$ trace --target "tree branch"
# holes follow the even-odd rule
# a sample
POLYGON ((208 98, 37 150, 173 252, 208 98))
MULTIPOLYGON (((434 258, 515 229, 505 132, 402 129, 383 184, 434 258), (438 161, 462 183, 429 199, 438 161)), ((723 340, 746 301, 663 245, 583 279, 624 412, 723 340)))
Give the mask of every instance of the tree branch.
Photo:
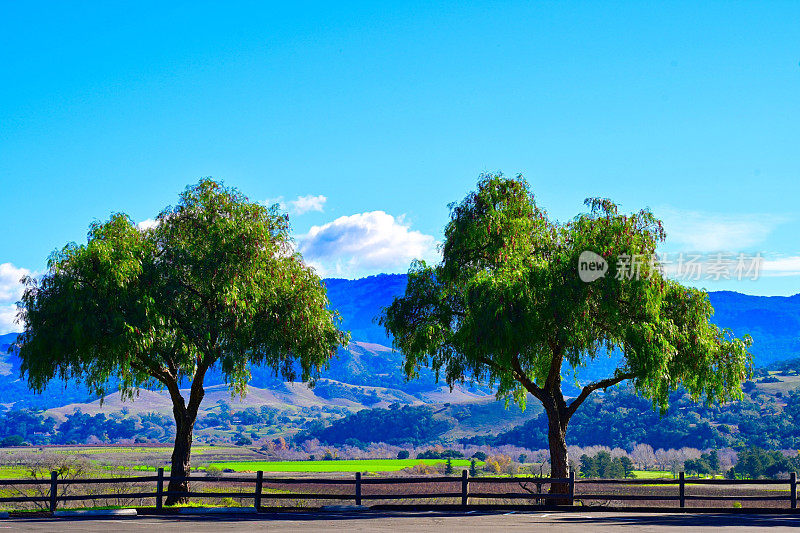
POLYGON ((545 397, 543 389, 536 385, 534 381, 529 378, 522 368, 517 356, 513 356, 511 360, 513 371, 516 377, 531 394, 542 402, 544 403, 545 397))
POLYGON ((186 407, 184 398, 180 393, 177 381, 177 376, 173 376, 166 371, 157 367, 141 355, 137 353, 137 360, 130 361, 131 366, 152 376, 162 383, 167 389, 171 397, 174 408, 179 408, 184 411, 186 407))
POLYGON ((542 401, 542 389, 538 387, 535 383, 528 378, 522 370, 517 360, 512 360, 512 365, 514 368, 510 369, 500 365, 488 358, 479 356, 478 361, 491 367, 499 374, 503 374, 511 372, 515 377, 533 396, 542 401))
POLYGON ((571 417, 577 409, 590 394, 596 390, 602 388, 606 388, 617 384, 627 379, 633 378, 636 374, 632 372, 624 373, 614 377, 608 378, 591 383, 583 388, 580 394, 569 404, 567 412, 569 417, 571 417))
POLYGON ((551 391, 555 392, 556 386, 557 385, 560 392, 560 373, 563 360, 563 348, 555 341, 548 339, 548 343, 551 349, 552 356, 551 361, 551 365, 545 383, 545 388, 551 391))

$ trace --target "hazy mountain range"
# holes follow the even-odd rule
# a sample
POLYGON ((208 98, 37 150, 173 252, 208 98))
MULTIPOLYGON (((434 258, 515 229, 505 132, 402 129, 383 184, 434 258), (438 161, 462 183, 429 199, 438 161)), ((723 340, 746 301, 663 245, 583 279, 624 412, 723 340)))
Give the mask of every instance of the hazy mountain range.
MULTIPOLYGON (((489 387, 473 385, 457 387, 452 396, 442 383, 436 383, 432 372, 424 372, 418 380, 406 381, 402 369, 403 355, 388 348, 392 344, 374 318, 396 297, 405 291, 406 275, 380 275, 356 280, 330 279, 325 281, 332 307, 338 310, 342 318, 341 326, 352 333, 351 346, 341 350, 323 375, 324 379, 313 393, 319 401, 332 401, 340 397, 346 397, 355 404, 376 405, 374 395, 366 399, 359 396, 371 391, 370 387, 379 386, 378 400, 384 405, 396 401, 403 403, 457 402, 491 395, 489 387)), ((790 297, 760 297, 731 292, 712 292, 709 297, 716 310, 714 321, 721 326, 731 328, 736 335, 751 334, 755 341, 752 349, 757 366, 765 366, 775 362, 800 357, 800 294, 790 297)), ((19 359, 6 353, 16 334, 0 335, 0 387, 3 391, 2 404, 30 405, 49 408, 95 400, 80 383, 52 383, 44 395, 34 395, 19 378, 19 359)), ((252 387, 273 391, 278 401, 291 402, 297 386, 289 386, 264 369, 253 369, 252 387)), ((608 375, 617 363, 613 355, 602 357, 580 373, 580 380, 589 380, 608 375)), ((223 382, 219 374, 212 373, 205 382, 210 386, 218 386, 223 382)))

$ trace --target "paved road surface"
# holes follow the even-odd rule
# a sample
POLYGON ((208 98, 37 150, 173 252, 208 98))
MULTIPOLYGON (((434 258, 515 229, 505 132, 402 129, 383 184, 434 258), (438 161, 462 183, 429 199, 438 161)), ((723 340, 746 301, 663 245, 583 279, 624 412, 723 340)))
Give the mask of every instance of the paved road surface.
POLYGON ((686 532, 716 532, 722 527, 732 531, 751 532, 800 531, 800 515, 661 514, 643 513, 546 513, 507 512, 462 514, 434 512, 414 513, 368 513, 342 514, 267 515, 234 517, 228 516, 142 517, 111 520, 107 519, 18 519, 0 520, 0 530, 31 532, 97 532, 108 533, 119 531, 167 533, 176 532, 278 531, 309 532, 345 531, 351 533, 366 531, 393 533, 407 532, 418 533, 433 531, 445 533, 537 531, 562 533, 619 532, 662 532, 682 529, 686 532))

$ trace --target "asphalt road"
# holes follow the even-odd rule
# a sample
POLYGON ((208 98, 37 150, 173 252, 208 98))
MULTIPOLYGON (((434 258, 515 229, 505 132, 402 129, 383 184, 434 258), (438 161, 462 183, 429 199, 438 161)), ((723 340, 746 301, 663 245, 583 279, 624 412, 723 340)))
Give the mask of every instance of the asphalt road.
POLYGON ((0 530, 31 532, 100 532, 107 533, 119 531, 168 533, 173 532, 264 531, 318 532, 337 531, 358 532, 362 531, 418 533, 432 531, 447 533, 524 531, 540 531, 564 533, 614 532, 625 531, 648 532, 676 531, 682 529, 688 532, 712 532, 723 528, 733 531, 800 531, 800 515, 688 514, 644 513, 544 513, 508 512, 464 514, 434 512, 412 513, 386 513, 368 512, 356 514, 337 514, 267 515, 234 517, 228 516, 187 516, 122 518, 113 520, 105 518, 79 519, 14 519, 0 520, 0 530))

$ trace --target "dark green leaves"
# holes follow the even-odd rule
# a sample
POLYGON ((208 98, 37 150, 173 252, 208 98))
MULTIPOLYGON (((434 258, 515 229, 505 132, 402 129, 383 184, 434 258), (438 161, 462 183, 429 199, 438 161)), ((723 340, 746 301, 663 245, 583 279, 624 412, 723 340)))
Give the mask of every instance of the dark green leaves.
POLYGON ((499 396, 524 401, 525 388, 536 396, 542 390, 560 397, 560 370, 563 363, 577 369, 603 352, 617 349, 625 355, 620 368, 598 385, 607 386, 631 377, 637 390, 663 408, 671 391, 682 385, 696 397, 704 396, 708 401, 722 401, 737 397, 750 366, 749 337, 738 341, 709 322, 713 311, 705 294, 664 278, 654 265, 656 246, 666 238, 661 222, 648 210, 623 215, 609 199, 596 198, 585 201, 590 210, 565 223, 554 222, 537 206, 524 180, 489 174, 481 178, 476 191, 451 208, 451 221, 446 225, 442 262, 434 267, 415 262, 410 271, 407 292, 386 310, 381 322, 394 339, 394 346, 406 353, 408 374, 413 376, 420 366, 428 365, 443 373, 449 384, 469 378, 497 383, 499 396), (589 283, 578 276, 579 258, 584 251, 592 251, 608 263, 607 274, 589 283), (627 277, 621 270, 627 258, 637 258, 636 270, 627 277))
POLYGON ((178 205, 163 210, 154 229, 139 230, 126 215, 114 215, 108 222, 92 224, 86 245, 69 245, 50 258, 48 271, 39 282, 30 281, 22 301, 21 315, 25 327, 19 352, 23 372, 32 387, 41 390, 52 376, 83 378, 94 391, 101 393, 110 378, 118 379, 125 394, 132 395, 138 386, 173 383, 216 365, 224 372, 233 388, 242 393, 249 377, 249 365, 266 365, 288 378, 313 379, 348 336, 336 329, 337 315, 328 309, 328 302, 322 282, 292 249, 287 217, 211 180, 203 180, 183 193, 178 205), (294 375, 299 361, 300 376, 294 375))

